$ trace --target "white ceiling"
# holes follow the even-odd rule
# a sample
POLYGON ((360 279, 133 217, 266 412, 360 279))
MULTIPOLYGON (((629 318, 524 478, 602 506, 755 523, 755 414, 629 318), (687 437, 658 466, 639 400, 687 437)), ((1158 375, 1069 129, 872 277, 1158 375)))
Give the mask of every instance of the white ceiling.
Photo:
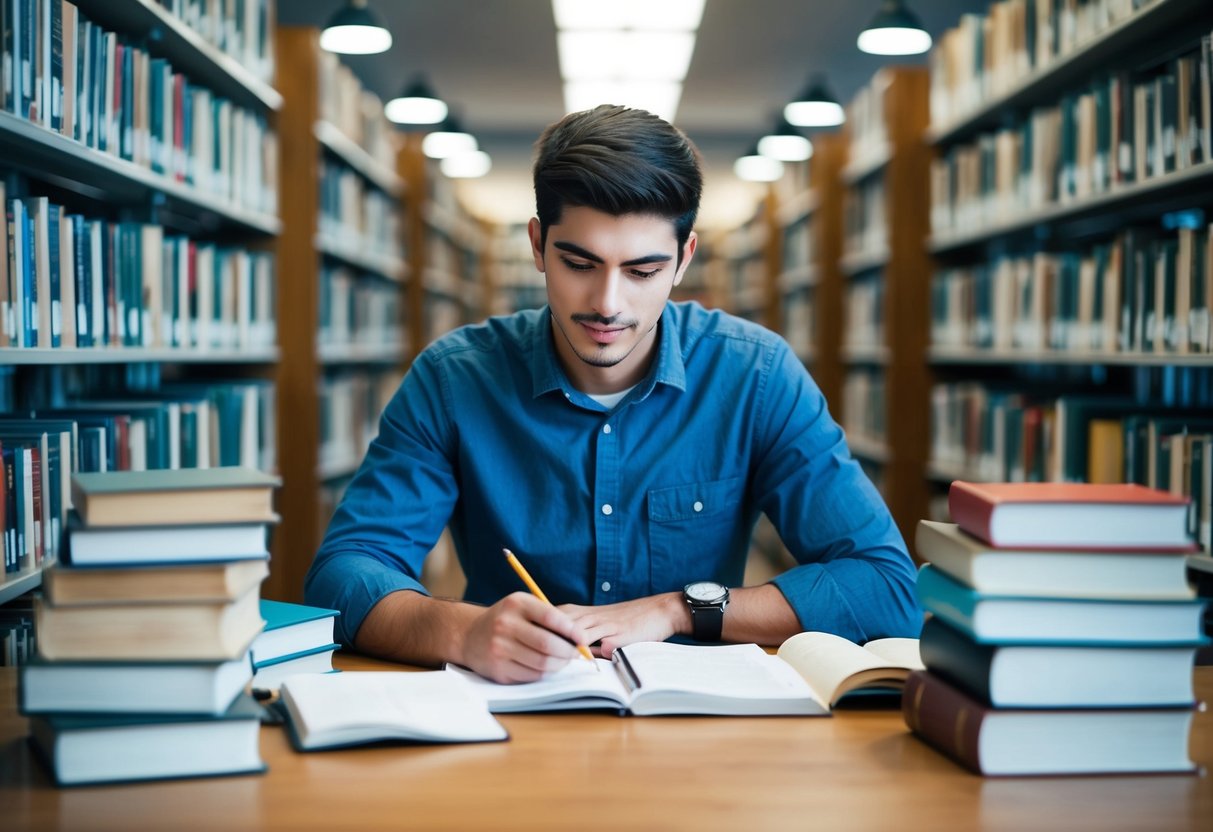
MULTIPOLYGON (((417 72, 422 72, 493 158, 493 171, 484 179, 466 182, 461 194, 473 210, 500 220, 524 219, 532 212, 529 172, 531 145, 544 127, 564 114, 557 60, 555 28, 550 0, 369 0, 369 7, 385 21, 394 35, 394 46, 383 55, 345 58, 366 85, 384 99, 395 96, 417 72)), ((705 158, 707 181, 700 226, 733 225, 750 213, 760 187, 741 182, 732 175, 732 161, 760 136, 787 101, 803 87, 812 71, 825 70, 836 93, 845 102, 880 67, 892 60, 860 53, 855 38, 879 5, 879 0, 708 0, 676 120, 699 147, 705 158)), ((933 37, 955 24, 964 11, 984 11, 989 0, 909 0, 933 37)), ((346 0, 278 0, 279 23, 321 26, 346 0)))

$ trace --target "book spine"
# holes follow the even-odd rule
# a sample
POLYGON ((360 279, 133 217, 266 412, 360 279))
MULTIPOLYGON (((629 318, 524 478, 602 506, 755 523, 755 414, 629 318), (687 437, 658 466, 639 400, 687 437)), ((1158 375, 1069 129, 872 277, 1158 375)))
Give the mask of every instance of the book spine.
POLYGON ((922 661, 928 670, 952 682, 981 703, 992 704, 991 673, 996 648, 978 644, 933 616, 925 622, 920 638, 920 650, 922 661))
POLYGON ((908 678, 902 700, 903 717, 909 729, 930 745, 974 772, 982 774, 979 750, 980 731, 987 709, 971 701, 930 674, 922 671, 913 671, 908 678))
POLYGON ((996 545, 991 536, 991 522, 994 506, 982 498, 963 482, 953 482, 949 490, 948 505, 951 518, 965 531, 989 543, 996 545))

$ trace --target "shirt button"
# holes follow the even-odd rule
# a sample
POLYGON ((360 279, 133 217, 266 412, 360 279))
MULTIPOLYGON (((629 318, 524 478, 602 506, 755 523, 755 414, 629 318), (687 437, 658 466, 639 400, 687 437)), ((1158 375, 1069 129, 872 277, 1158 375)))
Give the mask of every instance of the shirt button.
POLYGON ((567 392, 564 393, 566 399, 571 399, 571 394, 567 392))
POLYGON ((601 509, 603 514, 608 516, 612 514, 613 510, 612 506, 609 504, 604 504, 601 509))
POLYGON ((601 589, 605 592, 609 592, 611 588, 611 583, 608 581, 604 581, 601 585, 601 589))
POLYGON ((703 504, 700 500, 693 503, 693 509, 696 513, 703 511, 703 504))
POLYGON ((610 434, 612 431, 611 426, 608 424, 603 426, 603 433, 606 434, 610 434))

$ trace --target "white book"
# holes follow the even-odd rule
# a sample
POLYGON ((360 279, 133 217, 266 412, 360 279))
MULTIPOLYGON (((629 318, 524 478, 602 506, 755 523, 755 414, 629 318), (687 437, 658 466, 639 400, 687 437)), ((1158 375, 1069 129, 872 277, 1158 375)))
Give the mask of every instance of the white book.
POLYGON ((494 741, 509 739, 505 729, 492 715, 481 698, 459 676, 443 672, 382 671, 370 672, 293 675, 282 682, 280 705, 288 725, 292 743, 301 751, 393 740, 434 743, 494 741))

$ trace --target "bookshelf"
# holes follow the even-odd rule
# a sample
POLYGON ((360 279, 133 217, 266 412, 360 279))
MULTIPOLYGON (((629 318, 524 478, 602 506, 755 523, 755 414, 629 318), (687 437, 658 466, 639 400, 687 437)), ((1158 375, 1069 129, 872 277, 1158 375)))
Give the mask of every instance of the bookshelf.
MULTIPOLYGON (((40 586, 42 563, 58 554, 68 507, 52 486, 66 484, 72 471, 93 463, 99 446, 116 451, 106 466, 203 464, 197 440, 204 419, 236 441, 209 445, 207 464, 248 464, 273 469, 273 389, 265 376, 278 359, 273 309, 274 264, 267 250, 280 229, 277 206, 277 138, 272 126, 281 98, 271 84, 274 56, 268 41, 274 18, 272 0, 249 0, 236 20, 234 7, 181 10, 147 0, 55 0, 4 20, 13 37, 52 46, 47 61, 13 62, 0 93, 0 142, 6 150, 0 173, 4 209, 13 224, 3 227, 0 313, 0 441, 48 483, 32 514, 43 529, 0 579, 0 606, 40 586), (94 66, 110 66, 115 93, 110 100, 97 94, 104 80, 94 66), (47 427, 51 419, 78 425, 80 435, 47 427), (42 453, 62 436, 70 462, 57 453, 42 453)), ((15 533, 17 521, 9 514, 5 525, 15 533)))
POLYGON ((1209 340, 1213 155, 1210 104, 1213 7, 1201 0, 1108 3, 1079 33, 1056 7, 1042 7, 1031 29, 1028 18, 967 16, 943 37, 930 57, 933 123, 927 134, 933 146, 930 250, 939 265, 931 288, 932 448, 926 475, 934 483, 931 516, 946 517, 943 492, 952 479, 1135 481, 1193 497, 1192 532, 1208 552, 1210 468, 1203 460, 1213 453, 1213 359, 1209 340), (983 27, 1004 47, 979 69, 967 60, 983 27))
POLYGON ((929 388, 926 362, 929 260, 924 244, 927 235, 928 149, 923 137, 928 121, 929 79, 924 67, 885 67, 849 102, 846 163, 839 172, 842 190, 841 254, 835 267, 842 276, 842 305, 845 321, 838 344, 842 372, 841 395, 835 407, 853 453, 879 487, 905 539, 912 542, 914 526, 926 511, 927 489, 922 475, 927 456, 922 438, 927 433, 929 388))
POLYGON ((281 205, 283 229, 277 240, 277 254, 285 285, 279 295, 280 345, 285 358, 278 366, 280 465, 283 484, 278 496, 282 520, 275 537, 273 568, 264 588, 264 597, 301 602, 303 581, 345 484, 354 473, 377 428, 378 415, 400 380, 410 353, 406 321, 408 268, 405 241, 408 190, 397 169, 398 137, 382 114, 382 105, 335 56, 320 49, 317 28, 283 26, 275 32, 282 105, 279 121, 282 143, 281 205))

